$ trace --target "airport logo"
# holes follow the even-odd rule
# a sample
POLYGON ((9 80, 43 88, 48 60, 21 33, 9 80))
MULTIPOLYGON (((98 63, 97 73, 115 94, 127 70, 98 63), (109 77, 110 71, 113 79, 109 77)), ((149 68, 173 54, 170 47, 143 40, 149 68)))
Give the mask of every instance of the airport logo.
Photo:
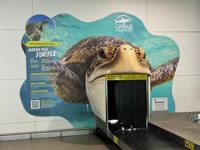
POLYGON ((117 32, 129 32, 133 31, 133 26, 131 18, 126 15, 122 15, 118 16, 115 20, 114 18, 115 25, 115 28, 117 32))

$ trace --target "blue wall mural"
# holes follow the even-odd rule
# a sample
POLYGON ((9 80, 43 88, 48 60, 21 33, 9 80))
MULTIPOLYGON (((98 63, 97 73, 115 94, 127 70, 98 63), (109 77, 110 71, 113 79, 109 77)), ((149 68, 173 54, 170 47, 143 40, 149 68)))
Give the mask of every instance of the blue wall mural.
POLYGON ((125 13, 119 12, 93 22, 84 22, 68 14, 59 14, 52 18, 42 15, 37 15, 30 18, 26 26, 26 32, 22 39, 22 48, 26 54, 27 74, 27 78, 21 88, 20 93, 22 102, 26 111, 33 115, 40 116, 61 116, 68 120, 74 127, 79 128, 87 127, 89 128, 94 126, 94 115, 85 94, 85 87, 84 79, 79 79, 84 83, 76 86, 84 86, 79 92, 79 87, 70 87, 70 91, 66 85, 70 86, 75 84, 76 81, 69 77, 68 79, 69 74, 75 78, 77 76, 81 78, 84 76, 88 66, 84 69, 84 64, 90 65, 93 59, 97 53, 96 52, 92 58, 89 58, 87 53, 91 53, 91 49, 99 45, 93 41, 90 51, 88 49, 90 46, 86 44, 87 49, 82 48, 84 47, 83 42, 89 42, 92 40, 86 40, 81 43, 80 41, 88 38, 90 39, 96 36, 96 42, 104 40, 102 38, 108 39, 112 43, 116 38, 125 43, 143 48, 146 54, 146 58, 152 74, 151 99, 157 97, 164 97, 168 98, 168 112, 175 112, 175 104, 172 92, 172 86, 174 74, 179 60, 179 49, 176 43, 170 38, 163 36, 156 36, 149 33, 140 19, 133 15, 125 13), (69 90, 70 95, 66 96, 63 92, 69 90), (55 82, 59 82, 59 87, 54 84, 55 82), (54 80, 58 78, 63 78, 63 80, 54 80), (79 54, 77 50, 72 50, 75 49, 80 49, 79 54), (89 62, 81 62, 81 60, 87 61, 89 62), (67 65, 69 70, 65 69, 67 65), (69 61, 63 62, 64 59, 69 61), (79 44, 83 44, 80 46, 76 46, 79 44), (76 60, 73 59, 76 55, 76 60))

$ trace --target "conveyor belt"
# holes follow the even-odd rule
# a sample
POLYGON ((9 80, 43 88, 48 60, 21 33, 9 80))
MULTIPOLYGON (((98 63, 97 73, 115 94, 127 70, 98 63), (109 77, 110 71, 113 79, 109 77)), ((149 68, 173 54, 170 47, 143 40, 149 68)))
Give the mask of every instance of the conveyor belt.
POLYGON ((141 129, 139 130, 131 130, 133 131, 123 130, 117 131, 117 132, 113 134, 117 137, 120 142, 119 143, 119 147, 126 150, 128 148, 126 147, 122 147, 125 145, 134 150, 183 150, 187 149, 183 147, 168 139, 157 134, 156 134, 150 130, 146 129, 141 129))
POLYGON ((175 140, 175 142, 168 136, 160 135, 161 129, 157 130, 150 125, 150 127, 147 123, 149 117, 150 103, 149 89, 150 89, 149 79, 147 75, 134 74, 135 78, 126 78, 126 80, 123 80, 122 75, 118 76, 112 80, 107 80, 106 97, 106 107, 107 112, 106 117, 106 121, 103 121, 97 117, 96 122, 97 120, 97 128, 96 133, 102 135, 103 138, 107 139, 107 137, 117 144, 121 149, 126 150, 185 150, 185 146, 193 150, 195 149, 189 147, 191 142, 186 142, 189 146, 181 144, 175 140), (126 130, 131 128, 132 129, 137 128, 137 130, 126 130), (141 76, 144 77, 146 78, 141 78, 141 76))

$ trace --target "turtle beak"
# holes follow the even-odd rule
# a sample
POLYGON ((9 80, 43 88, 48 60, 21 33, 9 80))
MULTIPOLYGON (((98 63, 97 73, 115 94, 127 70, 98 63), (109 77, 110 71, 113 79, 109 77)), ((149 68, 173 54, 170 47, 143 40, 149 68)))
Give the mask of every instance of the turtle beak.
POLYGON ((98 78, 107 74, 132 73, 143 73, 151 75, 151 73, 148 66, 139 60, 134 48, 127 44, 125 44, 120 46, 118 53, 115 59, 112 61, 108 63, 100 65, 100 66, 95 69, 88 79, 89 82, 91 82, 97 78, 98 78))

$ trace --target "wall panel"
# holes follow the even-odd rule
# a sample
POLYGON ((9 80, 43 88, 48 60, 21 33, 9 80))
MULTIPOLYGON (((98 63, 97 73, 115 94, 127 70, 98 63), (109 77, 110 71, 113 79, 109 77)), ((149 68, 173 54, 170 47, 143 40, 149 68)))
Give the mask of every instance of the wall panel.
POLYGON ((43 121, 47 121, 45 122, 50 121, 65 121, 67 120, 59 116, 53 117, 43 117, 37 116, 36 119, 36 121, 40 122, 43 121))
POLYGON ((184 76, 199 76, 200 74, 200 68, 199 70, 200 66, 199 64, 197 65, 186 65, 178 64, 177 71, 176 69, 176 74, 174 75, 179 76, 179 75, 184 76))
POLYGON ((0 105, 0 112, 1 110, 0 117, 1 119, 0 124, 7 124, 12 123, 12 124, 16 123, 29 122, 34 122, 35 120, 35 116, 33 116, 27 113, 24 108, 21 101, 20 96, 20 88, 23 82, 23 80, 0 80, 0 91, 1 91, 0 95, 0 99, 2 103, 2 105, 0 105))
POLYGON ((64 13, 68 13, 72 15, 81 20, 86 21, 91 21, 92 11, 92 0, 71 0, 50 0, 46 1, 42 0, 34 0, 33 3, 33 14, 44 14, 50 17, 50 18, 58 14, 64 13))
MULTIPOLYGON (((184 88, 186 89, 182 88, 182 89, 180 88, 178 89, 173 89, 173 95, 175 96, 176 100, 176 102, 181 102, 179 103, 184 102, 191 102, 200 101, 199 96, 200 98, 200 93, 199 91, 200 89, 196 88, 189 88, 191 89, 184 88)), ((200 105, 198 106, 199 108, 200 110, 200 105)))
MULTIPOLYGON (((35 116, 33 116, 27 113, 23 107, 22 104, 9 102, 4 102, 4 105, 2 106, 0 106, 0 110, 5 113, 0 113, 1 123, 4 124, 8 124, 23 123, 27 123, 34 122, 35 120, 35 116)), ((7 99, 9 97, 7 96, 0 96, 1 100, 7 99)))
MULTIPOLYGON (((16 103, 18 101, 20 88, 22 84, 25 81, 23 80, 0 80, 0 96, 14 96, 9 98, 11 98, 10 100, 14 103, 16 103)), ((20 100, 19 102, 16 106, 20 103, 22 102, 20 100)))
POLYGON ((198 111, 198 113, 200 109, 199 105, 200 107, 200 101, 196 101, 190 102, 189 98, 188 101, 189 102, 182 102, 178 105, 176 107, 176 112, 191 112, 192 109, 193 112, 198 111))
POLYGON ((0 49, 0 80, 2 80, 7 79, 5 80, 12 79, 25 79, 26 73, 26 63, 25 56, 21 47, 21 39, 24 32, 23 30, 0 30, 0 42, 1 40, 0 49))
POLYGON ((199 98, 200 94, 200 76, 194 76, 188 75, 190 76, 183 75, 185 76, 175 76, 173 83, 173 94, 175 101, 176 107, 176 111, 178 112, 182 112, 199 111, 200 109, 200 104, 199 106, 200 100, 199 98))
POLYGON ((24 33, 25 33, 24 30, 0 30, 0 35, 3 35, 1 36, 0 37, 0 42, 1 40, 0 49, 0 55, 24 55, 24 53, 21 47, 21 39, 24 33))
POLYGON ((0 55, 0 69, 1 67, 0 74, 1 72, 0 76, 0 80, 9 80, 9 79, 13 80, 24 79, 25 81, 26 75, 26 62, 25 55, 0 55))
POLYGON ((167 0, 169 1, 163 0, 148 0, 148 29, 151 31, 177 31, 181 32, 190 31, 200 31, 200 1, 198 0, 167 0))
POLYGON ((67 121, 66 120, 58 121, 52 120, 54 121, 48 120, 50 121, 37 121, 36 124, 36 132, 44 131, 55 130, 59 130, 64 129, 62 130, 69 129, 73 129, 72 125, 67 121))
POLYGON ((34 132, 35 130, 35 122, 29 122, 27 123, 15 123, 11 124, 13 123, 5 124, 1 123, 0 126, 0 135, 12 134, 27 133, 34 132))
POLYGON ((27 20, 32 14, 32 0, 19 0, 15 1, 11 0, 1 0, 0 7, 0 21, 1 19, 0 27, 1 31, 3 29, 12 29, 10 30, 17 29, 24 29, 25 25, 25 23, 27 20))
POLYGON ((200 89, 200 76, 175 76, 175 78, 173 82, 173 88, 174 90, 179 89, 200 89))

